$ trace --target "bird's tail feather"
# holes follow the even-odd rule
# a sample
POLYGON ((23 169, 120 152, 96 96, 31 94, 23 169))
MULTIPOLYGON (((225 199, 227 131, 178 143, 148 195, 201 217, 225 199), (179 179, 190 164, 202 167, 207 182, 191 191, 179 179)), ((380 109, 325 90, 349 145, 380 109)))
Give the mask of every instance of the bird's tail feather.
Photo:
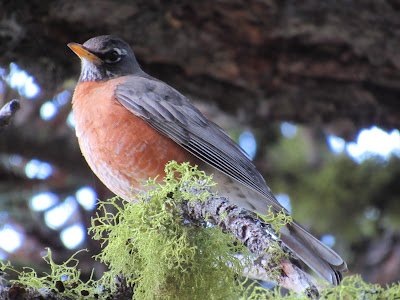
MULTIPOLYGON (((320 276, 332 284, 337 285, 340 283, 342 278, 341 273, 347 271, 347 265, 338 254, 315 238, 296 222, 292 221, 291 223, 280 228, 281 236, 281 240, 305 263, 320 276)), ((218 191, 220 195, 228 198, 230 202, 240 207, 265 215, 269 214, 271 208, 276 213, 280 212, 283 208, 271 193, 267 189, 264 195, 244 185, 238 184, 232 179, 204 163, 200 164, 201 168, 207 172, 215 174, 213 180, 218 183, 218 191)))
POLYGON ((327 246, 313 236, 297 223, 294 220, 292 223, 281 228, 281 240, 306 264, 315 272, 320 276, 335 286, 341 283, 342 277, 342 272, 347 272, 347 265, 339 255, 327 246))

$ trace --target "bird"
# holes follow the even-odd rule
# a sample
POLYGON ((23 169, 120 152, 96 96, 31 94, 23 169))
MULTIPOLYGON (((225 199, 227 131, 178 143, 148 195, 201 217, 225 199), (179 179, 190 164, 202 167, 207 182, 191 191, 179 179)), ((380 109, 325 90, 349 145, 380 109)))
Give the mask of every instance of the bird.
MULTIPOLYGON (((146 190, 144 183, 150 178, 163 178, 165 164, 173 160, 179 163, 188 162, 208 174, 213 174, 213 181, 217 183, 216 189, 219 195, 227 198, 230 203, 257 213, 266 214, 271 210, 276 213, 283 211, 290 215, 277 200, 261 175, 240 146, 220 127, 205 116, 181 93, 164 82, 149 75, 142 70, 129 44, 119 37, 108 35, 104 35, 91 38, 82 44, 69 42, 68 47, 81 59, 81 73, 72 98, 72 105, 76 133, 81 151, 91 169, 112 192, 126 200, 131 201, 135 193, 146 190)), ((333 285, 339 285, 342 279, 342 273, 347 271, 347 264, 339 255, 308 232, 294 220, 280 229, 280 239, 307 265, 321 277, 333 285)))

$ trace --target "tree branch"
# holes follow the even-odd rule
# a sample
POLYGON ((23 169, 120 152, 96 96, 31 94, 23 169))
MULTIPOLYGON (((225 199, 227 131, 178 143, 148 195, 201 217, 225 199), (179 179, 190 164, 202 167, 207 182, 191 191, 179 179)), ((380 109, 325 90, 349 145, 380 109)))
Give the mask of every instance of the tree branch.
MULTIPOLYGON (((299 293, 303 292, 310 298, 314 298, 318 297, 318 290, 311 280, 311 276, 307 274, 296 266, 288 259, 284 259, 280 261, 276 261, 276 244, 286 253, 291 252, 277 237, 271 230, 270 226, 261 220, 253 213, 229 203, 225 198, 214 195, 214 197, 205 201, 182 201, 180 208, 184 216, 194 222, 200 222, 208 221, 224 230, 232 233, 241 242, 256 256, 254 263, 254 267, 246 272, 264 280, 273 281, 286 288, 299 293), (277 269, 283 271, 276 274, 277 269)), ((290 253, 292 257, 296 256, 292 253, 290 253)))
POLYGON ((4 127, 9 125, 11 119, 14 115, 19 109, 20 107, 20 101, 15 99, 5 104, 0 110, 0 132, 4 127))
MULTIPOLYGON (((74 299, 74 297, 65 296, 64 292, 66 288, 71 288, 69 287, 65 287, 63 281, 57 281, 54 287, 52 288, 43 287, 39 289, 32 288, 19 283, 15 283, 11 285, 7 285, 7 281, 2 277, 0 277, 0 299, 13 299, 36 300, 36 299, 49 300, 59 299, 70 300, 74 299)), ((107 293, 107 299, 112 300, 128 299, 132 299, 133 292, 133 288, 127 286, 125 279, 122 276, 114 279, 118 282, 118 289, 113 293, 107 293)), ((80 299, 84 299, 88 294, 86 290, 82 290, 80 294, 80 299)))
MULTIPOLYGON (((193 224, 205 225, 209 222, 219 227, 224 231, 229 232, 254 255, 254 259, 251 266, 246 263, 243 272, 245 276, 260 278, 267 281, 273 281, 281 286, 299 293, 304 293, 309 298, 317 298, 319 293, 310 276, 297 267, 290 259, 296 256, 279 240, 271 226, 267 222, 271 222, 275 228, 279 222, 275 219, 265 221, 255 214, 228 202, 226 198, 221 197, 212 191, 212 183, 210 178, 203 179, 199 171, 190 170, 189 174, 185 170, 190 167, 187 163, 172 171, 167 172, 166 180, 171 184, 158 187, 163 193, 158 190, 155 194, 150 194, 144 198, 146 203, 151 200, 159 202, 153 203, 166 213, 165 208, 160 204, 165 203, 165 196, 174 199, 179 211, 174 210, 173 218, 177 212, 193 224), (177 171, 183 174, 179 182, 172 183, 177 171), (188 181, 188 175, 197 177, 194 184, 188 181), (193 197, 187 198, 188 194, 193 197)), ((76 288, 71 286, 71 282, 77 282, 78 279, 63 283, 56 277, 50 287, 50 294, 64 293, 69 285, 76 293, 81 293, 90 294, 86 287, 76 288)), ((3 290, 10 294, 28 294, 43 293, 43 289, 36 291, 22 285, 14 285, 8 290, 3 290)), ((111 227, 107 227, 106 232, 113 231, 117 234, 113 240, 117 240, 117 235, 121 236, 122 244, 126 245, 126 235, 119 232, 114 220, 109 222, 111 227)), ((123 211, 130 216, 129 221, 133 216, 141 219, 143 215, 134 213, 132 208, 123 206, 123 211)), ((128 227, 131 222, 126 223, 126 216, 118 215, 118 226, 128 227)), ((119 288, 121 292, 132 292, 125 281, 121 280, 119 288)), ((147 206, 152 211, 140 210, 153 219, 154 206, 147 206)), ((119 258, 122 254, 117 246, 102 250, 109 253, 117 248, 119 258)), ((102 224, 108 224, 107 217, 96 220, 102 224)), ((106 263, 111 269, 119 264, 112 263, 109 259, 106 263)), ((154 224, 144 224, 143 231, 147 228, 154 229, 154 224)), ((53 261, 49 259, 53 271, 55 267, 53 261)), ((131 248, 127 253, 127 257, 131 258, 131 248)), ((136 236, 135 231, 131 231, 129 236, 136 236)), ((125 276, 131 276, 124 271, 119 270, 125 276)), ((248 256, 243 256, 243 261, 247 261, 248 256)), ((99 230, 103 233, 104 226, 99 230)), ((172 167, 168 164, 166 170, 172 167)), ((115 205, 115 202, 105 203, 115 205)), ((46 297, 53 297, 46 293, 46 297)), ((45 284, 47 289, 50 285, 45 284)), ((135 207, 142 205, 138 203, 135 207)), ((106 211, 104 215, 109 215, 106 211)), ((68 274, 69 270, 64 271, 68 274)))

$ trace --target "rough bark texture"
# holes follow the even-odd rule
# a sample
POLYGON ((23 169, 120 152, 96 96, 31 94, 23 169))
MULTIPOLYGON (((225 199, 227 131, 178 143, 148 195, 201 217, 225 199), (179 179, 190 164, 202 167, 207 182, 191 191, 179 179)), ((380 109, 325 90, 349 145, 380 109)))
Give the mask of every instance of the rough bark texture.
POLYGON ((255 255, 254 263, 260 272, 267 276, 262 279, 268 281, 273 281, 286 288, 299 293, 304 293, 310 298, 314 298, 318 297, 318 291, 311 280, 303 271, 293 264, 287 258, 277 261, 276 254, 276 247, 279 245, 283 251, 288 252, 287 247, 281 242, 277 238, 271 229, 269 225, 263 222, 252 213, 229 203, 226 199, 215 196, 213 198, 205 201, 197 201, 192 203, 189 201, 183 201, 180 207, 184 216, 185 216, 194 223, 203 222, 206 220, 219 227, 223 230, 232 233, 236 239, 249 249, 249 251, 255 255), (282 270, 279 275, 275 270, 278 269, 282 270))
POLYGON ((166 81, 187 94, 218 103, 226 111, 241 115, 243 121, 261 128, 273 120, 288 120, 301 123, 329 125, 339 135, 351 137, 361 128, 375 124, 387 128, 399 127, 400 65, 400 18, 398 1, 289 1, 272 0, 166 1, 61 1, 3 1, 0 5, 0 65, 15 61, 34 74, 46 92, 58 89, 66 78, 77 78, 80 66, 65 44, 71 41, 82 42, 95 35, 114 34, 125 38, 133 47, 144 67, 148 72, 166 81))

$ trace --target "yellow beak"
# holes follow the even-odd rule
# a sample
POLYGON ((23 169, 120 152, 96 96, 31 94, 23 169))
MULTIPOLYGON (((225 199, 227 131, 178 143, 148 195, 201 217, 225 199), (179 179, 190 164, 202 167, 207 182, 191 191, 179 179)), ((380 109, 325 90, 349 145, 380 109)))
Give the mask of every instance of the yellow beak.
POLYGON ((103 61, 97 56, 92 53, 88 50, 82 45, 78 43, 69 43, 68 46, 76 55, 82 59, 86 59, 95 64, 101 64, 103 61))

